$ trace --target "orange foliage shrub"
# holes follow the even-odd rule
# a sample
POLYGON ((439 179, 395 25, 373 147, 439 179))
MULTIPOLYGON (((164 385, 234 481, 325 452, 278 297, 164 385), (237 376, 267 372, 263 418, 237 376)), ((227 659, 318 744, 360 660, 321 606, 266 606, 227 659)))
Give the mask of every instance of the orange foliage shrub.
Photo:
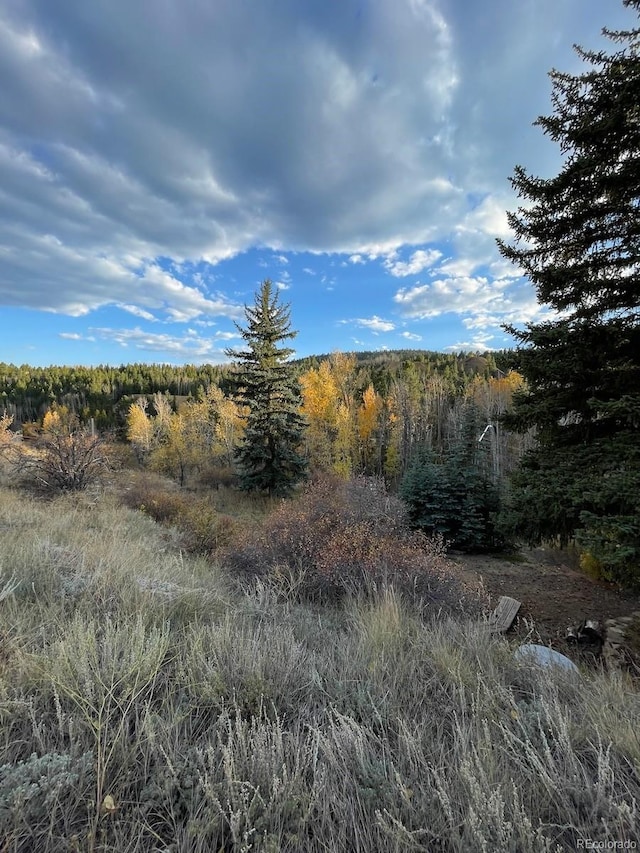
POLYGON ((223 563, 241 576, 280 580, 285 573, 292 581, 290 587, 302 598, 336 599, 348 591, 364 590, 388 584, 445 609, 474 609, 480 605, 473 593, 454 574, 451 563, 446 559, 442 542, 409 530, 404 504, 396 498, 388 496, 382 480, 362 477, 345 482, 341 479, 324 476, 308 485, 300 497, 293 502, 285 502, 268 517, 261 528, 245 531, 242 541, 236 540, 235 546, 222 552, 223 563))

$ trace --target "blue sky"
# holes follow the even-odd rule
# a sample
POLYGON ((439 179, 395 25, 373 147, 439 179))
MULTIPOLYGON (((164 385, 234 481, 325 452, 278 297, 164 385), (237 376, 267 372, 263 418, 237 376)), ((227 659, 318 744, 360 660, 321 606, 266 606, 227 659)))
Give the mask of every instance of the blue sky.
POLYGON ((291 306, 297 354, 404 348, 443 350, 502 348, 512 343, 499 326, 506 321, 519 326, 545 315, 530 285, 496 252, 495 236, 508 237, 505 210, 518 206, 508 180, 517 162, 536 174, 553 175, 560 166, 559 152, 531 122, 550 111, 549 69, 581 70, 571 44, 602 47, 601 27, 630 28, 637 18, 617 0, 240 0, 2 0, 0 18, 0 360, 38 365, 143 362, 222 362, 224 348, 239 343, 235 326, 262 279, 271 277, 291 306))

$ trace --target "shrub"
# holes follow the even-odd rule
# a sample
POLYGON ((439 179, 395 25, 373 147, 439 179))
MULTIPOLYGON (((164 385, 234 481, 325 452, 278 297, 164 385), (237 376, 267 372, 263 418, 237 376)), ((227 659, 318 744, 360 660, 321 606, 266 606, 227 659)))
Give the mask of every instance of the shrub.
POLYGON ((606 571, 601 561, 594 556, 590 551, 585 550, 580 554, 579 561, 579 567, 591 578, 598 581, 603 580, 611 581, 611 577, 606 571))
POLYGON ((243 577, 262 577, 301 598, 337 599, 346 593, 391 585, 446 608, 473 604, 473 595, 453 575, 444 555, 442 540, 409 530, 405 509, 401 501, 388 495, 381 480, 362 477, 346 482, 336 478, 325 477, 310 483, 294 503, 282 503, 266 520, 261 528, 246 531, 240 544, 223 552, 223 563, 243 577))
POLYGON ((222 546, 229 544, 237 534, 238 524, 231 516, 218 512, 209 500, 205 499, 189 502, 186 511, 178 518, 178 525, 186 537, 188 548, 197 553, 212 553, 222 546))
POLYGON ((91 753, 85 753, 74 760, 70 754, 49 753, 39 756, 33 753, 29 758, 14 765, 6 764, 0 767, 0 832, 5 841, 11 837, 33 838, 38 830, 43 832, 69 819, 70 814, 75 811, 77 820, 86 819, 86 807, 83 795, 89 795, 94 782, 93 757, 91 753))
POLYGON ((231 487, 236 481, 236 476, 232 467, 225 465, 211 465, 203 468, 198 475, 198 481, 201 486, 219 490, 220 487, 227 488, 231 487))
POLYGON ((18 447, 14 456, 15 465, 23 482, 49 494, 77 491, 81 491, 96 483, 110 467, 103 440, 81 429, 68 430, 60 429, 46 433, 37 441, 34 451, 18 447))
POLYGON ((182 534, 185 547, 189 550, 198 553, 209 553, 230 542, 236 532, 237 524, 233 518, 217 511, 209 498, 195 496, 194 494, 173 488, 161 477, 146 474, 141 477, 136 477, 124 495, 124 502, 132 508, 141 510, 158 522, 176 526, 182 534))
POLYGON ((638 515, 619 515, 603 518, 594 513, 584 511, 579 515, 582 527, 576 530, 576 540, 589 556, 589 567, 593 570, 597 567, 599 576, 610 581, 615 581, 630 587, 640 588, 640 520, 638 515))

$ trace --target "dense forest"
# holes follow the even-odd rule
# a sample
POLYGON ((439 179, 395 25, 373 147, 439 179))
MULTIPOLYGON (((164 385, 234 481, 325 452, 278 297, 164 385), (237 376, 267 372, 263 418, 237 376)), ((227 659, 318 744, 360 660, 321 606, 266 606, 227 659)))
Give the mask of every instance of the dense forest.
MULTIPOLYGON (((305 437, 306 453, 311 469, 331 469, 344 476, 360 473, 384 476, 391 485, 397 486, 416 448, 426 443, 441 454, 459 434, 466 405, 472 401, 479 434, 509 407, 513 391, 522 383, 518 375, 500 370, 507 354, 449 354, 405 350, 311 357, 290 362, 302 389, 302 412, 308 425, 305 437)), ((38 368, 0 364, 0 411, 13 418, 12 429, 40 429, 48 412, 70 413, 86 424, 92 417, 98 430, 115 430, 119 439, 147 437, 137 442, 143 456, 157 445, 173 461, 163 464, 183 482, 188 478, 190 469, 202 468, 204 452, 219 466, 232 465, 233 451, 242 436, 242 414, 228 396, 235 366, 179 366, 131 364, 118 367, 58 367, 38 368), (132 407, 149 421, 149 430, 131 424, 132 407), (217 434, 224 437, 216 443, 207 439, 206 421, 217 424, 217 434), (170 416, 175 416, 173 445, 168 439, 170 416), (178 444, 186 449, 176 454, 178 444)), ((514 466, 527 440, 496 427, 485 436, 488 461, 500 479, 514 466)))
POLYGON ((175 396, 192 395, 212 384, 219 384, 224 369, 213 365, 185 366, 130 364, 113 367, 105 365, 94 367, 72 366, 51 366, 43 368, 0 363, 0 409, 14 418, 14 429, 24 423, 40 421, 53 404, 64 406, 77 415, 82 423, 93 417, 100 428, 111 428, 123 425, 127 407, 136 396, 143 394, 153 394, 159 391, 175 396))
MULTIPOLYGON (((95 367, 73 366, 34 367, 0 362, 0 411, 13 417, 15 430, 24 423, 41 421, 52 405, 64 406, 77 415, 82 423, 93 417, 100 428, 122 428, 132 399, 140 395, 152 395, 158 392, 175 397, 196 397, 213 385, 227 391, 229 374, 234 368, 229 365, 214 365, 124 364, 117 367, 101 365, 95 367)), ((395 380, 414 374, 424 377, 439 374, 452 394, 462 391, 474 375, 480 375, 486 378, 498 374, 499 367, 504 361, 505 353, 487 353, 483 355, 451 354, 412 350, 398 350, 385 352, 362 352, 354 354, 355 368, 354 387, 365 389, 370 382, 378 393, 384 394, 395 380)), ((293 360, 292 364, 300 375, 328 358, 328 354, 293 360)))

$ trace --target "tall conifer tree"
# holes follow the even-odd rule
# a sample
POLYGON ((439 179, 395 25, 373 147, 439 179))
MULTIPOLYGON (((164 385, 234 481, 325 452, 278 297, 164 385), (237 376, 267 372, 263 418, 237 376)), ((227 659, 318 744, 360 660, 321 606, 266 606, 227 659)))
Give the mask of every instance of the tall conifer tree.
MULTIPOLYGON (((622 580, 640 579, 640 28, 625 31, 603 31, 616 46, 612 53, 575 49, 589 68, 579 75, 551 71, 553 115, 539 118, 536 123, 561 149, 565 163, 556 178, 533 177, 518 165, 511 183, 527 204, 508 216, 516 238, 512 245, 498 241, 502 254, 520 267, 535 286, 539 300, 560 312, 556 320, 528 325, 524 332, 507 327, 520 343, 512 365, 525 377, 529 390, 517 396, 514 413, 505 419, 507 426, 523 431, 534 425, 538 444, 526 457, 513 481, 511 516, 514 530, 534 541, 558 536, 564 542, 575 536, 608 574, 622 580)), ((640 0, 624 0, 624 5, 640 14, 640 0)))
POLYGON ((236 400, 249 408, 244 438, 235 455, 242 490, 266 492, 270 495, 288 495, 292 490, 293 486, 305 477, 306 463, 300 451, 305 424, 300 412, 302 401, 299 383, 286 359, 295 351, 290 348, 277 346, 280 342, 294 338, 298 332, 291 331, 289 306, 281 304, 270 280, 265 280, 256 295, 254 307, 245 306, 247 328, 236 325, 247 345, 246 350, 227 349, 226 354, 239 362, 239 368, 232 378, 236 400))

